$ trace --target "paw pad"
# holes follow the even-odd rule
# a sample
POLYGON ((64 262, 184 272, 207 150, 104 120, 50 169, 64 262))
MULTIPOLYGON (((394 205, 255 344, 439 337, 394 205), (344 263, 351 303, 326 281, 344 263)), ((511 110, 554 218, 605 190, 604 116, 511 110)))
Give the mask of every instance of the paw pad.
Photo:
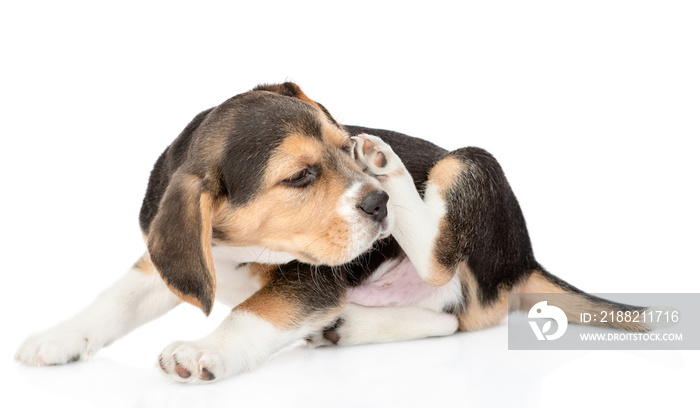
POLYGON ((157 361, 161 370, 171 378, 179 382, 192 383, 210 382, 216 380, 224 371, 224 362, 217 353, 208 345, 197 344, 197 342, 177 342, 166 348, 157 361))
POLYGON ((202 367, 201 369, 200 378, 202 381, 212 381, 216 378, 214 374, 207 369, 206 367, 202 367))
POLYGON ((190 377, 191 375, 190 371, 183 367, 180 363, 176 362, 175 369, 176 372, 180 378, 186 379, 190 377))
POLYGON ((403 169, 403 164, 393 151, 390 146, 376 136, 361 134, 352 138, 355 142, 355 158, 360 167, 370 174, 376 176, 381 176, 388 175, 390 172, 403 169))

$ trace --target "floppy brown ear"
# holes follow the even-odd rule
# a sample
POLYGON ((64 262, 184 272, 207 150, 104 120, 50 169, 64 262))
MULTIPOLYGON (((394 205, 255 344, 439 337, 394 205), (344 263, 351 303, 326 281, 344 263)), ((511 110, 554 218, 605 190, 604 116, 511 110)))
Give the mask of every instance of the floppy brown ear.
POLYGON ((292 82, 285 82, 281 84, 262 84, 253 89, 253 91, 267 91, 277 93, 281 95, 293 97, 301 100, 309 104, 324 113, 330 121, 339 126, 337 122, 323 105, 309 98, 301 89, 298 85, 292 82))
POLYGON ((263 84, 259 85, 252 90, 255 91, 267 91, 277 93, 281 95, 293 97, 300 99, 308 103, 316 103, 306 96, 298 85, 292 82, 285 82, 280 84, 263 84))
POLYGON ((163 197, 157 212, 150 227, 147 239, 148 250, 153 264, 169 288, 181 299, 198 307, 208 316, 211 312, 215 294, 216 281, 211 252, 212 224, 214 197, 212 193, 205 191, 203 178, 178 171, 172 177, 163 197))

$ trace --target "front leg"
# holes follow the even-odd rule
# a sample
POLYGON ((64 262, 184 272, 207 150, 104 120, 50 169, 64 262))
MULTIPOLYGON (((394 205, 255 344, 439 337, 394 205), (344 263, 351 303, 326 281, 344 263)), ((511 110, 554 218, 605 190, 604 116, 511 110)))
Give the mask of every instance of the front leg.
POLYGON ((144 255, 127 274, 98 296, 94 302, 76 315, 52 328, 28 338, 18 349, 15 359, 29 365, 49 366, 63 364, 88 359, 103 347, 120 338, 135 328, 166 313, 180 303, 179 299, 169 290, 153 267, 147 255, 144 255))
POLYGON ((362 134, 353 138, 355 142, 355 159, 364 171, 376 177, 380 182, 383 189, 388 193, 395 220, 392 234, 413 264, 423 280, 430 285, 437 286, 446 284, 454 275, 458 260, 453 257, 441 257, 439 245, 444 244, 443 230, 446 211, 444 192, 452 183, 455 176, 461 173, 463 164, 457 160, 443 159, 431 170, 423 199, 416 189, 412 178, 399 157, 394 153, 390 146, 376 136, 362 134))
POLYGON ((262 273, 262 280, 267 282, 258 292, 236 307, 214 332, 199 340, 190 342, 176 342, 167 347, 159 357, 159 366, 168 376, 179 382, 194 383, 210 382, 251 370, 282 349, 306 338, 334 321, 340 313, 344 302, 346 284, 330 267, 309 265, 293 262, 287 265, 273 266, 262 273))

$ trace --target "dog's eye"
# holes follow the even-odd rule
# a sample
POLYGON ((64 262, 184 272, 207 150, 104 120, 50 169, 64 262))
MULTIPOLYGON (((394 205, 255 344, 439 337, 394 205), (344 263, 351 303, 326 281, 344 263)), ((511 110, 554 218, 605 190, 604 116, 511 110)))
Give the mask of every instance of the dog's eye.
POLYGON ((289 178, 285 180, 283 180, 282 184, 291 187, 299 188, 309 186, 314 183, 316 179, 318 171, 316 167, 307 167, 301 171, 297 172, 289 178))

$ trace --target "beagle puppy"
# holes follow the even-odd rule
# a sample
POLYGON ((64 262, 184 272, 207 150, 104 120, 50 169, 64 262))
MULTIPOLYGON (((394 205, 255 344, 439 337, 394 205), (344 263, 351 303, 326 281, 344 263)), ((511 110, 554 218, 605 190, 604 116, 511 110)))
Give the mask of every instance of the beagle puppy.
MULTIPOLYGON (((482 329, 500 323, 509 312, 508 293, 574 293, 578 299, 563 308, 571 320, 603 303, 607 309, 630 310, 629 307, 592 297, 545 271, 535 260, 523 215, 498 162, 487 152, 474 146, 449 152, 429 142, 391 131, 339 125, 322 105, 310 99, 293 83, 258 86, 197 115, 158 159, 151 174, 139 219, 147 250, 123 278, 103 292, 90 306, 66 321, 23 342, 15 358, 29 365, 56 365, 83 360, 134 329, 186 301, 209 315, 215 299, 233 306, 232 311, 216 330, 200 340, 171 343, 158 358, 159 367, 174 380, 191 383, 215 381, 252 369, 283 348, 304 340, 313 346, 346 345, 408 340, 482 329)), ((648 329, 640 323, 612 323, 618 328, 637 331, 648 329)), ((524 295, 520 310, 529 310, 537 300, 524 295)))

